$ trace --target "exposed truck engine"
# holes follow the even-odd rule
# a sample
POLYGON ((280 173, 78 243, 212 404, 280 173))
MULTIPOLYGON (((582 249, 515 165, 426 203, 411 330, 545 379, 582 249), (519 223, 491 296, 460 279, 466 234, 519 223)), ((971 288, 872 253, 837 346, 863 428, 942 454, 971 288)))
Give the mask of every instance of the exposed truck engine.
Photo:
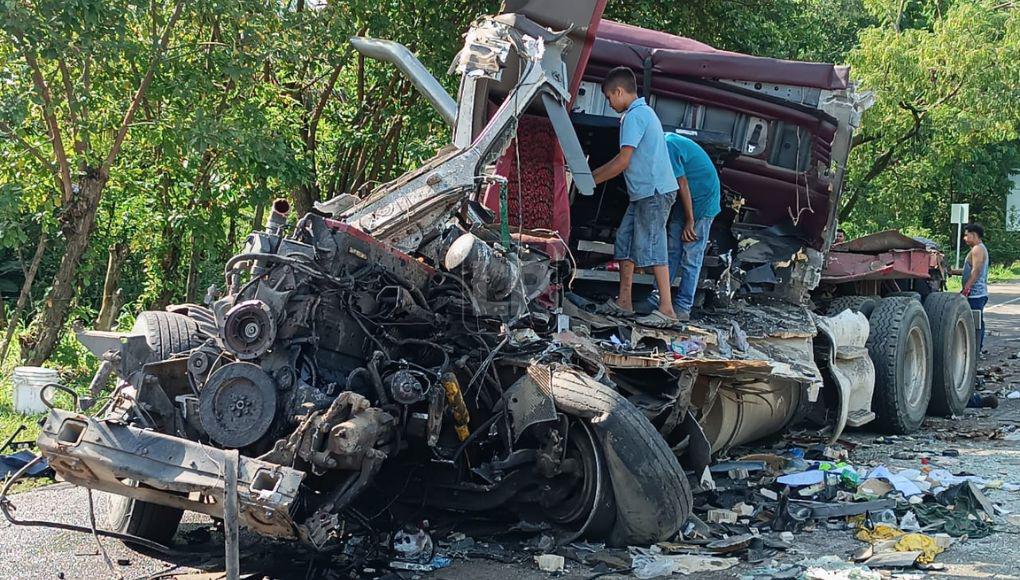
POLYGON ((112 511, 111 532, 129 541, 169 542, 184 509, 229 518, 266 536, 300 540, 320 550, 335 549, 366 523, 357 514, 421 508, 547 522, 562 543, 584 536, 618 545, 650 543, 674 537, 691 512, 690 484, 718 453, 794 426, 834 440, 846 427, 877 421, 891 430, 908 429, 922 418, 931 394, 931 337, 924 311, 911 296, 889 297, 875 312, 897 323, 910 314, 904 343, 882 334, 855 305, 821 315, 815 299, 834 230, 843 170, 856 117, 864 106, 841 71, 817 90, 819 66, 781 65, 805 73, 778 98, 758 81, 724 74, 755 69, 722 59, 710 79, 673 69, 688 59, 661 32, 634 45, 648 53, 645 83, 671 130, 686 130, 715 155, 723 176, 726 210, 717 221, 692 323, 673 329, 654 329, 595 313, 592 306, 614 280, 605 252, 615 232, 601 208, 620 204, 609 188, 596 189, 588 166, 614 139, 614 119, 579 93, 592 89, 629 28, 603 22, 612 39, 597 40, 602 1, 551 7, 509 1, 506 13, 476 20, 453 67, 462 77, 456 102, 404 47, 376 39, 353 39, 355 49, 398 65, 452 127, 452 144, 426 164, 360 198, 346 194, 318 205, 315 213, 293 217, 285 200, 276 201, 264 228, 250 235, 243 250, 226 263, 223 284, 210 289, 205 305, 186 304, 140 314, 131 334, 79 330, 78 337, 102 362, 92 385, 95 399, 112 383, 113 392, 99 411, 82 398, 74 411, 54 409, 45 421, 38 444, 61 479, 121 497, 112 511), (537 180, 551 212, 569 212, 574 226, 525 225, 521 174, 542 169, 525 165, 534 155, 549 174, 537 180), (876 344, 909 363, 910 382, 882 365, 876 381, 876 344), (520 151, 533 124, 543 127, 552 155, 520 151))

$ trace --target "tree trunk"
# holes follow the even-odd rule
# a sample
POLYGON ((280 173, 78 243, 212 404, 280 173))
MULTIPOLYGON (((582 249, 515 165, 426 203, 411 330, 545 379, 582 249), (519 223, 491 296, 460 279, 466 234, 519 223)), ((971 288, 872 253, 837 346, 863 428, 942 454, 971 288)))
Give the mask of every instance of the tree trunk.
POLYGON ((197 265, 200 255, 197 242, 194 233, 192 233, 191 250, 188 268, 187 280, 185 294, 185 303, 196 303, 198 291, 198 269, 197 265))
POLYGON ((109 246, 108 263, 104 283, 100 311, 95 324, 95 330, 108 331, 113 327, 119 313, 119 281, 122 267, 127 257, 128 244, 123 241, 109 246))
POLYGON ((57 159, 65 198, 59 220, 61 232, 66 241, 62 257, 41 314, 33 323, 31 331, 23 339, 26 365, 37 366, 48 359, 58 341, 69 311, 81 260, 88 248, 92 232, 95 228, 96 214, 104 187, 129 131, 136 113, 155 75, 156 69, 164 54, 173 29, 183 10, 185 0, 177 0, 172 13, 165 26, 149 62, 148 68, 134 93, 102 164, 98 168, 82 165, 84 176, 79 180, 77 193, 72 185, 68 161, 61 142, 59 126, 52 112, 52 97, 33 53, 25 53, 26 60, 33 70, 34 83, 43 102, 54 145, 54 154, 57 159))
POLYGON ((293 193, 294 209, 296 215, 301 216, 311 212, 314 208, 314 203, 319 200, 319 195, 314 185, 306 184, 301 184, 295 188, 293 193))
POLYGON ((73 298, 76 279, 81 260, 88 248, 91 235, 94 229, 100 196, 108 178, 97 171, 89 171, 79 184, 79 194, 60 216, 61 229, 66 241, 61 260, 41 314, 32 324, 33 329, 23 341, 26 365, 38 366, 48 359, 58 341, 73 298))
POLYGON ((27 308, 30 298, 32 285, 46 248, 47 242, 47 236, 44 229, 40 234, 40 238, 33 258, 25 277, 15 308, 7 322, 6 333, 3 342, 0 346, 0 365, 5 361, 13 336, 24 310, 27 308))
POLYGON ((161 310, 171 303, 175 296, 179 296, 179 286, 177 278, 180 262, 181 250, 177 232, 168 224, 164 229, 164 235, 170 244, 161 263, 163 282, 153 309, 161 310))

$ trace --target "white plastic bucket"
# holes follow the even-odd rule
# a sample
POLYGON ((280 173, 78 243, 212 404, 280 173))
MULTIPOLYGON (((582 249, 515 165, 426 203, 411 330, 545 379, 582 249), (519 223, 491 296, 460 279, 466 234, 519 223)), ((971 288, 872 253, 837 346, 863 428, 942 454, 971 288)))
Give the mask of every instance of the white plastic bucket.
POLYGON ((14 411, 25 414, 35 414, 48 411, 40 396, 44 385, 51 383, 59 383, 59 376, 57 370, 40 367, 23 366, 14 368, 13 377, 13 394, 12 399, 14 411))

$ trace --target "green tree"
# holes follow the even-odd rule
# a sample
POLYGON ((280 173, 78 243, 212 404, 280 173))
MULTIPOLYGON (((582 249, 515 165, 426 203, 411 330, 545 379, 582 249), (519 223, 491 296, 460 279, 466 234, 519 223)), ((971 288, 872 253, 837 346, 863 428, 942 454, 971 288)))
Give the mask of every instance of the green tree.
POLYGON ((861 32, 860 45, 848 55, 857 81, 866 89, 876 92, 877 104, 865 114, 850 161, 842 216, 861 230, 908 226, 941 236, 948 218, 948 203, 970 201, 984 192, 986 208, 989 192, 994 191, 1000 209, 1004 204, 1006 164, 1015 163, 1016 141, 1020 127, 1020 13, 1011 2, 972 0, 945 2, 869 0, 869 8, 880 23, 861 32))
POLYGON ((36 320, 26 362, 38 365, 50 355, 65 321, 82 257, 88 249, 99 203, 139 107, 155 75, 185 4, 179 0, 167 11, 153 3, 151 12, 131 2, 54 2, 45 0, 35 3, 8 1, 0 24, 24 63, 34 92, 4 96, 22 97, 23 122, 16 126, 5 126, 3 131, 24 142, 32 154, 49 169, 57 190, 57 224, 63 240, 63 253, 41 316, 36 320), (134 83, 126 85, 118 66, 134 66, 139 72, 134 83), (31 145, 43 133, 49 145, 47 152, 31 145), (107 99, 107 107, 92 106, 107 99))

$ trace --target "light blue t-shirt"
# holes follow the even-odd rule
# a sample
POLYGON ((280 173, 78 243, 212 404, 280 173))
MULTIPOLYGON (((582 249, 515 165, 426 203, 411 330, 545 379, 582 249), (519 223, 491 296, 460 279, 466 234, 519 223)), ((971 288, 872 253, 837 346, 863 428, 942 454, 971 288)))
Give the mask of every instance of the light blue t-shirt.
POLYGON ((657 194, 666 194, 677 190, 678 186, 671 170, 661 123, 653 109, 647 105, 644 98, 636 98, 624 113, 620 131, 620 147, 630 146, 635 148, 628 167, 624 172, 630 201, 635 201, 657 194))
POLYGON ((664 136, 675 179, 686 176, 691 193, 694 220, 713 217, 720 213, 721 186, 718 173, 708 154, 693 140, 675 133, 669 133, 664 136))

